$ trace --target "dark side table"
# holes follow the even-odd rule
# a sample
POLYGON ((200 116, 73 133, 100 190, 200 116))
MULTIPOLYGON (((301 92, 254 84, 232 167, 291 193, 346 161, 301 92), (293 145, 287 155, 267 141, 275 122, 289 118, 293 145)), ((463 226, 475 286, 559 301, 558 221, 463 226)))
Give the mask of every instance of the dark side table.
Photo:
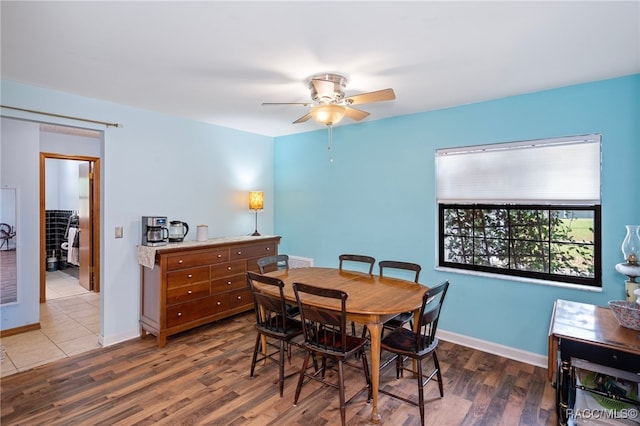
MULTIPOLYGON (((636 382, 640 382, 640 332, 620 326, 610 309, 606 307, 558 299, 554 304, 549 333, 548 378, 551 382, 555 376, 556 399, 559 424, 565 425, 574 400, 576 384, 574 366, 579 361, 581 369, 592 364, 596 372, 599 368, 604 372, 619 371, 628 377, 637 378, 636 382)), ((640 401, 624 401, 638 404, 640 409, 640 401)), ((616 399, 616 395, 603 395, 616 399)))

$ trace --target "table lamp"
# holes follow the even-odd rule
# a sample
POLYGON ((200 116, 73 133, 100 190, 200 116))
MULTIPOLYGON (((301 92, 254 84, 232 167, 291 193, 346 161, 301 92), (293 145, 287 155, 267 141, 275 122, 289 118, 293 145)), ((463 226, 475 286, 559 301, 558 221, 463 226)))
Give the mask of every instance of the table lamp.
POLYGON ((639 288, 639 284, 635 278, 640 276, 640 265, 638 261, 640 254, 640 225, 626 225, 627 233, 621 247, 625 261, 627 262, 616 264, 615 268, 620 273, 627 276, 629 280, 625 282, 626 301, 635 301, 634 291, 639 288))
POLYGON ((257 219, 258 211, 263 210, 263 206, 264 196, 262 191, 250 191, 249 194, 249 209, 255 212, 255 230, 251 236, 261 236, 257 229, 257 219))

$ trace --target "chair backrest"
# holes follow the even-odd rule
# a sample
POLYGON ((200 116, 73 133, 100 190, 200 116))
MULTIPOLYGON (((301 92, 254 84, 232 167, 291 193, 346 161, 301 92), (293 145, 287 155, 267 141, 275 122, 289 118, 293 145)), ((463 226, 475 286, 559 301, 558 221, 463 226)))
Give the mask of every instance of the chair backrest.
POLYGON ((346 261, 353 262, 357 262, 369 264, 369 269, 368 274, 372 274, 374 264, 376 259, 370 256, 353 254, 340 254, 339 257, 339 269, 342 270, 343 268, 343 262, 346 261))
POLYGON ((323 288, 301 283, 294 283, 293 287, 300 312, 300 317, 303 324, 303 335, 306 344, 324 352, 345 353, 347 348, 346 303, 349 294, 341 290, 323 288), (325 309, 306 303, 311 296, 318 302, 319 298, 340 300, 341 311, 325 309))
POLYGON ((261 274, 272 271, 277 270, 289 270, 289 256, 285 254, 274 255, 265 257, 258 259, 257 263, 261 274))
POLYGON ((429 347, 434 342, 441 310, 449 285, 449 281, 444 281, 439 284, 430 288, 424 293, 418 327, 419 332, 416 335, 416 347, 419 352, 429 347))
POLYGON ((287 318, 286 301, 284 297, 284 284, 280 279, 251 272, 247 272, 247 282, 252 294, 256 319, 256 326, 276 333, 280 332, 283 333, 288 329, 287 324, 287 318), (275 296, 271 294, 261 291, 254 283, 260 283, 260 285, 272 286, 279 289, 279 296, 275 296))
POLYGON ((387 268, 404 270, 413 271, 415 272, 415 276, 414 281, 418 283, 421 267, 419 264, 407 262, 386 260, 379 262, 380 276, 384 276, 384 269, 387 268))

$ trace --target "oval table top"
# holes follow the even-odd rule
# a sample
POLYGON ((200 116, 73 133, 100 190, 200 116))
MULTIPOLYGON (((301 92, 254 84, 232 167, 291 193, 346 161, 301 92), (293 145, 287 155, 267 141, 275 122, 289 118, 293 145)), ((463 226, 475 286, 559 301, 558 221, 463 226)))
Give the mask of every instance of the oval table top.
MULTIPOLYGON (((421 307, 422 297, 428 287, 414 282, 390 277, 382 277, 361 272, 349 271, 332 268, 309 267, 269 272, 265 275, 280 278, 285 284, 284 293, 287 300, 295 302, 295 297, 292 287, 292 283, 303 283, 325 288, 339 289, 345 291, 349 296, 347 300, 347 310, 350 314, 387 316, 415 310, 421 307)), ((339 305, 326 305, 318 304, 319 307, 339 309, 339 305)))

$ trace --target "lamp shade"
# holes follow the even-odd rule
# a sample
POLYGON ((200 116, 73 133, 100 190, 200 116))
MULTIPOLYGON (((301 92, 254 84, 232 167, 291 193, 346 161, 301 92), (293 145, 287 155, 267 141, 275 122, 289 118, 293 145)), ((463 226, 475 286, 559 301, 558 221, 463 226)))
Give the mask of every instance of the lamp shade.
POLYGON ((334 125, 338 123, 343 119, 345 114, 345 110, 344 106, 332 104, 323 104, 317 106, 312 109, 311 114, 316 121, 322 124, 329 125, 334 125))
POLYGON ((249 192, 249 209, 252 210, 262 210, 263 206, 264 196, 262 191, 253 191, 249 192))

